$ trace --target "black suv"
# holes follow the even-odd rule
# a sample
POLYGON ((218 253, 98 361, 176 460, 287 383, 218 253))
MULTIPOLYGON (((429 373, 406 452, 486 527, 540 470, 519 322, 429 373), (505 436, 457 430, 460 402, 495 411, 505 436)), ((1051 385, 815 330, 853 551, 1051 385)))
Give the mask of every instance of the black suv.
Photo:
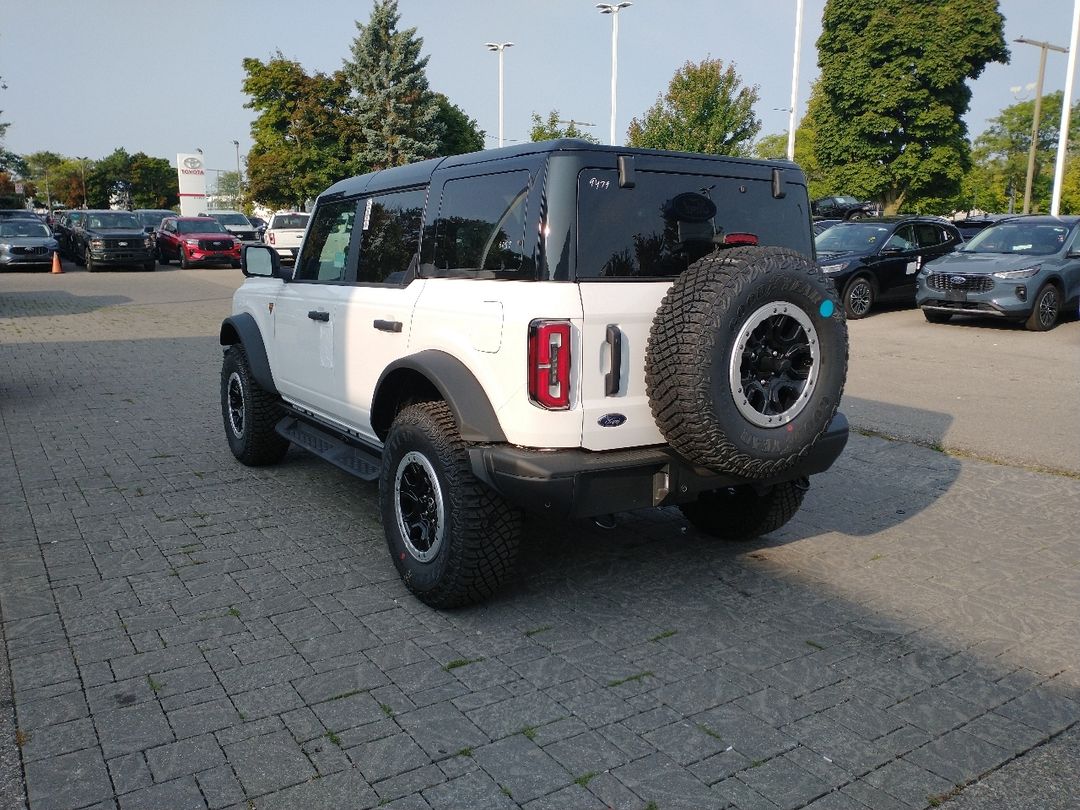
POLYGON ((859 219, 872 216, 877 209, 876 203, 861 201, 852 196, 844 195, 837 195, 816 199, 811 202, 811 215, 816 218, 859 219))
POLYGON ((79 225, 70 232, 68 249, 76 264, 86 267, 92 273, 103 266, 140 265, 145 271, 153 271, 156 266, 152 237, 147 234, 136 215, 127 211, 105 210, 82 210, 79 225))
POLYGON ((817 236, 815 240, 818 262, 822 273, 833 279, 841 295, 847 317, 853 319, 865 318, 876 301, 893 300, 914 304, 916 275, 925 263, 954 250, 963 240, 956 228, 950 223, 935 217, 910 216, 866 219, 838 223, 817 236))

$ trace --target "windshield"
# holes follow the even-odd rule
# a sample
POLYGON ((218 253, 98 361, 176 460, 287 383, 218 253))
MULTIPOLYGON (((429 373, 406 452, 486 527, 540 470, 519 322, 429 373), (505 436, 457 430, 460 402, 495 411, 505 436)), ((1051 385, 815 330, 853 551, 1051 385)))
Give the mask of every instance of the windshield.
POLYGON ((0 224, 0 238, 48 237, 52 236, 51 231, 43 224, 17 218, 12 218, 0 224))
POLYGON ((195 220, 177 220, 177 229, 179 233, 187 234, 196 233, 225 233, 226 231, 222 225, 214 219, 208 217, 195 220))
POLYGON ((835 199, 837 203, 844 204, 855 204, 859 202, 857 198, 850 196, 836 196, 835 199))
POLYGON ((232 225, 247 228, 251 227, 250 222, 241 214, 213 214, 213 218, 225 225, 232 225))
POLYGON ((1054 223, 1038 223, 1015 221, 999 224, 985 229, 960 248, 961 252, 1036 255, 1049 255, 1057 252, 1064 246, 1069 230, 1066 226, 1054 223))
POLYGON ((875 223, 839 223, 824 231, 816 237, 815 244, 818 252, 831 253, 873 250, 883 244, 892 231, 892 226, 875 223))
POLYGON ((173 212, 169 211, 143 211, 136 214, 144 227, 157 227, 165 217, 173 216, 173 212))
POLYGON ((111 229, 141 229, 142 227, 137 219, 133 214, 124 212, 104 212, 88 215, 87 227, 93 229, 94 228, 111 229))
POLYGON ((289 214, 285 215, 275 215, 271 221, 270 229, 274 230, 279 229, 303 229, 307 227, 308 218, 308 214, 289 214))

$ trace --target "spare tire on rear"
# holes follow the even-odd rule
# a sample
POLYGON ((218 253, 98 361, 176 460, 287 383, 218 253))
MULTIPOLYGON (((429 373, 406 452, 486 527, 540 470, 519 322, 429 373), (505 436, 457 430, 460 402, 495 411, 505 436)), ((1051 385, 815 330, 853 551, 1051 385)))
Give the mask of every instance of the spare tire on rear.
POLYGON ((795 465, 811 449, 836 413, 845 383, 848 351, 846 324, 834 287, 810 258, 789 249, 772 247, 742 247, 718 251, 697 261, 673 282, 654 319, 646 351, 646 385, 652 411, 660 430, 672 447, 689 461, 719 472, 756 480, 775 476, 795 465))

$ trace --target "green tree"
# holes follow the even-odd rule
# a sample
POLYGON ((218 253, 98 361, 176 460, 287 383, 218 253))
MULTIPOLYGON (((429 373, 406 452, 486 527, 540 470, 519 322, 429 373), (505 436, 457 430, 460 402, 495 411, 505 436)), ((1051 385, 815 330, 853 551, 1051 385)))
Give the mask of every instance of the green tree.
POLYGON ((132 194, 131 169, 132 157, 122 148, 117 148, 114 152, 104 158, 88 164, 86 171, 87 206, 91 208, 107 208, 113 205, 123 208, 131 208, 132 194))
POLYGON ((247 157, 247 197, 274 207, 300 207, 305 199, 315 197, 333 183, 353 173, 352 162, 354 152, 359 151, 359 131, 351 112, 350 86, 344 72, 307 74, 299 63, 285 58, 280 51, 266 62, 246 57, 242 63, 246 76, 242 87, 251 99, 245 106, 258 112, 251 126, 253 145, 247 157))
POLYGON ((480 151, 484 148, 484 131, 479 129, 476 120, 471 118, 459 107, 451 103, 445 95, 436 92, 435 96, 439 109, 437 119, 438 126, 442 134, 437 152, 440 155, 454 155, 480 151))
POLYGON ((787 151, 788 131, 774 133, 763 136, 754 143, 752 150, 753 156, 760 159, 769 160, 786 159, 787 151))
POLYGON ((396 0, 376 0, 368 24, 356 23, 359 34, 353 41, 350 60, 344 62, 344 71, 355 93, 355 114, 362 136, 361 145, 354 159, 353 170, 361 172, 402 165, 435 156, 438 152, 443 134, 439 126, 440 107, 435 95, 429 88, 425 70, 429 58, 420 56, 423 41, 414 28, 398 31, 399 14, 396 0))
POLYGON ((575 138, 584 140, 591 143, 599 143, 597 138, 581 129, 577 126, 577 122, 571 121, 565 125, 561 124, 560 114, 558 110, 551 110, 546 119, 542 119, 540 115, 534 112, 531 117, 532 125, 530 131, 530 140, 534 142, 564 138, 575 138))
POLYGON ((1072 154, 1067 159, 1063 178, 1061 196, 1061 214, 1080 214, 1080 155, 1072 154))
POLYGON ((667 149, 713 154, 746 156, 750 154, 752 142, 760 129, 761 123, 755 116, 753 107, 758 100, 758 87, 744 87, 733 63, 726 66, 718 59, 706 59, 699 63, 687 62, 671 79, 666 93, 640 118, 634 118, 629 127, 627 141, 630 146, 667 149))
POLYGON ((994 0, 826 0, 822 31, 817 43, 820 77, 815 89, 817 103, 815 155, 830 185, 852 194, 881 201, 887 213, 919 206, 920 198, 941 199, 955 195, 970 160, 964 116, 972 94, 966 80, 977 78, 989 62, 1007 62, 1009 55, 1003 35, 1004 21, 994 0))
POLYGON ((131 204, 133 208, 152 208, 156 209, 175 208, 179 203, 179 191, 177 171, 168 160, 149 156, 142 152, 137 152, 130 158, 129 173, 131 204))
MULTIPOLYGON (((990 126, 975 140, 972 152, 973 166, 964 179, 960 208, 966 208, 969 200, 982 200, 1000 207, 989 208, 980 201, 978 207, 984 210, 1006 211, 1008 197, 1015 196, 1017 210, 1022 206, 1034 117, 1034 100, 1029 100, 1006 107, 990 122, 990 126)), ((1032 211, 1049 211, 1059 131, 1063 93, 1059 91, 1043 97, 1036 149, 1036 159, 1032 193, 1032 211)), ((1071 110, 1070 141, 1080 137, 1080 102, 1071 110)))

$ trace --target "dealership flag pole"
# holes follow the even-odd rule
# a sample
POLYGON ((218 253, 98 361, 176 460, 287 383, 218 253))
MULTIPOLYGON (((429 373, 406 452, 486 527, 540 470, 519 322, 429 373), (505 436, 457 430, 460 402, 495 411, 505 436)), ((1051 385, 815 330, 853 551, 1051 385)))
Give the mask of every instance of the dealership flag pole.
POLYGON ((1051 214, 1055 216, 1059 214, 1061 195, 1065 164, 1068 147, 1068 138, 1072 100, 1072 94, 1078 44, 1078 35, 1080 35, 1080 0, 1074 0, 1074 9, 1066 79, 1063 96, 1062 111, 1055 170, 1051 210, 1051 214))
POLYGON ((789 124, 787 148, 787 159, 794 162, 795 134, 799 64, 801 48, 801 34, 803 18, 803 0, 797 0, 793 67, 789 116, 789 124))

